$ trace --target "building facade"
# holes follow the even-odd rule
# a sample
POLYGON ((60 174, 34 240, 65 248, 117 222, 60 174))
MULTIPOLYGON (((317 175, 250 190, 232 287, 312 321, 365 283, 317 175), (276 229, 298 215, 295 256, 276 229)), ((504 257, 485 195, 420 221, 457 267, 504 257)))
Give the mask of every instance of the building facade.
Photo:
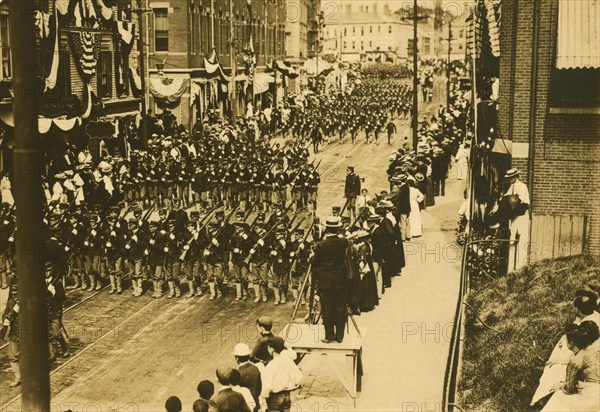
POLYGON ((147 23, 148 82, 151 96, 149 107, 159 113, 167 108, 176 115, 180 123, 190 128, 197 122, 206 118, 208 112, 212 112, 221 117, 230 116, 233 110, 239 114, 243 114, 248 103, 260 99, 261 104, 267 104, 267 97, 272 101, 275 90, 275 76, 265 73, 273 61, 285 59, 286 0, 255 0, 250 3, 245 0, 169 0, 165 2, 149 2, 146 19, 147 23), (248 65, 252 65, 252 75, 247 75, 248 65), (236 69, 232 77, 232 66, 236 69))
MULTIPOLYGON (((104 1, 73 1, 69 3, 46 0, 37 2, 36 19, 36 39, 38 46, 38 61, 31 64, 37 64, 40 70, 40 84, 39 131, 43 135, 47 153, 58 153, 70 144, 80 147, 88 145, 93 154, 97 154, 100 139, 104 140, 112 155, 125 155, 125 145, 122 140, 127 126, 139 116, 141 98, 138 81, 137 20, 131 1, 120 0, 104 1)), ((12 116, 12 99, 10 94, 12 73, 11 60, 11 43, 9 26, 10 2, 0 4, 0 42, 2 49, 2 72, 0 78, 0 115, 2 131, 3 167, 10 169, 12 161, 11 144, 14 122, 12 116)))
POLYGON ((577 253, 582 251, 598 254, 600 250, 600 203, 597 196, 600 191, 600 48, 598 41, 598 28, 600 24, 600 2, 592 0, 538 0, 532 1, 502 0, 502 17, 500 43, 502 54, 500 61, 499 123, 502 134, 512 140, 512 165, 522 170, 522 179, 529 187, 531 198, 531 261, 577 253))

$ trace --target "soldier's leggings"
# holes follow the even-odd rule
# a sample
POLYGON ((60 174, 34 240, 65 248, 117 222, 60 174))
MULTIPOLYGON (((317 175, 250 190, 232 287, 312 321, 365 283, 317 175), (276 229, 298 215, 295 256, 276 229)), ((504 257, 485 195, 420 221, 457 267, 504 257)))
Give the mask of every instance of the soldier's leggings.
POLYGON ((158 281, 162 281, 164 276, 163 271, 163 265, 151 265, 150 268, 150 272, 152 275, 152 279, 158 281))
POLYGON ((245 282, 249 281, 249 270, 247 266, 242 264, 243 265, 236 265, 234 262, 233 267, 233 272, 234 278, 236 283, 245 282))
POLYGON ((79 254, 75 253, 71 257, 69 264, 70 271, 72 275, 77 275, 81 274, 84 270, 84 261, 83 257, 79 254))
POLYGON ((60 346, 62 353, 66 352, 68 348, 68 345, 62 333, 61 326, 61 322, 59 318, 49 319, 48 329, 49 347, 49 352, 50 356, 54 358, 57 355, 56 350, 57 345, 60 346))
POLYGON ((123 257, 119 257, 115 259, 106 260, 106 262, 103 266, 102 268, 104 273, 103 276, 110 275, 122 275, 123 261, 123 257))
POLYGON ((96 276, 100 274, 101 270, 101 260, 100 256, 85 256, 84 260, 84 264, 85 270, 86 271, 88 275, 92 275, 96 276))
POLYGON ((172 263, 166 263, 164 267, 166 269, 164 270, 165 276, 165 280, 169 281, 178 280, 181 268, 181 264, 180 260, 172 263))
POLYGON ((223 279, 224 276, 223 265, 222 263, 210 264, 211 263, 207 264, 207 277, 209 282, 214 282, 221 283, 223 279))
POLYGON ((143 276, 143 264, 142 259, 138 259, 140 260, 127 260, 127 265, 133 279, 141 279, 143 276))
POLYGON ((250 280, 255 284, 261 284, 266 285, 268 281, 269 268, 269 264, 265 263, 259 264, 253 263, 251 267, 250 274, 250 280))
POLYGON ((189 261, 185 262, 185 266, 186 278, 189 281, 193 280, 197 281, 197 285, 200 285, 202 278, 201 262, 198 260, 194 261, 189 261))

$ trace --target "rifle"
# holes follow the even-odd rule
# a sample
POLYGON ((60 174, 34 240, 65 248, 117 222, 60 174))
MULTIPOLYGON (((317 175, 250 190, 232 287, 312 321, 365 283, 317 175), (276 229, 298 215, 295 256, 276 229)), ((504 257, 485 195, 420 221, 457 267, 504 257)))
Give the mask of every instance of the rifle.
MULTIPOLYGON (((279 224, 286 216, 288 211, 291 207, 293 204, 293 202, 290 202, 290 204, 286 209, 284 213, 274 225, 253 245, 251 249, 256 249, 257 246, 259 241, 264 241, 267 237, 279 224)), ((250 253, 246 259, 246 265, 248 265, 250 261, 252 254, 251 255, 250 253)), ((252 226, 253 228, 258 217, 258 215, 252 226)))
POLYGON ((185 247, 185 246, 189 246, 195 240, 194 237, 197 234, 204 228, 212 216, 214 212, 216 209, 216 207, 213 207, 209 213, 200 221, 197 224, 196 231, 195 229, 194 233, 191 238, 184 246, 183 251, 179 258, 182 262, 184 260, 186 256, 189 249, 185 247))
MULTIPOLYGON (((304 243, 308 237, 315 223, 314 220, 308 228, 301 241, 299 245, 304 244, 304 243)), ((295 253, 294 259, 292 261, 290 268, 290 274, 294 271, 296 263, 300 249, 298 248, 295 253)))
POLYGON ((340 216, 342 216, 349 202, 349 198, 347 198, 343 207, 340 212, 340 216))
POLYGON ((258 220, 258 216, 259 218, 260 212, 255 218, 249 229, 249 232, 251 232, 255 226, 258 220))

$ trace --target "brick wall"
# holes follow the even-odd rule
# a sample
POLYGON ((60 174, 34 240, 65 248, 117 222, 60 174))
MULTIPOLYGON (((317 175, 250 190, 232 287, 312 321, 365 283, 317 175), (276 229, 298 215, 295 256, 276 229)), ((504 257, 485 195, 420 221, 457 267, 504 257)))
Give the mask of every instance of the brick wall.
POLYGON ((523 171, 523 181, 529 183, 532 200, 532 212, 536 214, 583 214, 588 216, 589 222, 586 232, 586 252, 600 254, 600 203, 598 199, 600 188, 600 115, 588 114, 563 114, 551 113, 549 105, 550 77, 554 63, 558 9, 557 2, 550 0, 539 0, 539 13, 534 13, 534 0, 503 0, 502 7, 501 50, 500 76, 501 74, 499 122, 502 133, 516 143, 530 144, 530 127, 533 127, 533 145, 529 149, 529 155, 533 157, 532 171, 528 170, 528 158, 513 158, 513 166, 523 171), (537 89, 534 96, 531 80, 533 52, 537 52, 538 68, 535 85, 537 89), (534 46, 534 18, 538 20, 539 34, 538 44, 534 46), (535 100, 535 114, 532 118, 530 109, 535 100))

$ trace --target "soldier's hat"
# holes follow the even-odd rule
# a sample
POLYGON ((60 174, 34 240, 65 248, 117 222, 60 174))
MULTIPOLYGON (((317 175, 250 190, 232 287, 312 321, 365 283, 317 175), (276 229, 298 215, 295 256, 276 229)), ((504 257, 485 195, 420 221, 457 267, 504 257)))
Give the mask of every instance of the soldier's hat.
POLYGON ((332 209, 332 213, 334 214, 338 213, 338 215, 341 211, 341 207, 337 206, 333 206, 332 209))
POLYGON ((200 216, 200 212, 196 211, 192 211, 191 213, 190 211, 190 216, 189 216, 191 220, 198 220, 200 216))
POLYGON ((303 236, 305 232, 304 229, 297 227, 299 228, 294 229, 293 233, 297 235, 303 236))
POLYGON ((215 214, 216 219, 217 218, 221 218, 225 217, 225 211, 221 209, 222 210, 217 210, 215 214))
POLYGON ((151 220, 150 222, 149 220, 149 226, 152 227, 158 227, 159 223, 159 222, 155 220, 151 220))
POLYGON ((277 226, 276 231, 277 234, 285 234, 287 231, 287 227, 283 224, 281 224, 277 226))
POLYGON ((378 223, 381 219, 381 217, 380 216, 376 214, 371 214, 367 219, 367 223, 369 224, 378 223))
POLYGON ((138 221, 139 220, 134 217, 130 217, 128 220, 128 223, 130 224, 134 223, 132 224, 136 224, 138 221))
POLYGON ((187 227, 192 226, 196 226, 197 222, 198 221, 194 220, 191 219, 187 221, 186 225, 187 227))
POLYGON ((350 224, 350 217, 348 216, 342 216, 341 219, 341 221, 343 225, 347 225, 350 224))
POLYGON ((175 218, 169 218, 168 220, 168 224, 171 225, 175 225, 177 223, 177 219, 175 218))
POLYGON ((135 214, 140 214, 142 213, 142 209, 138 206, 137 205, 133 207, 132 212, 135 214))
POLYGON ((168 209, 166 208, 161 208, 160 210, 159 208, 159 213, 160 215, 164 215, 168 214, 168 209))
POLYGON ((114 214, 119 214, 119 213, 121 209, 117 206, 111 206, 109 209, 109 213, 114 214))

